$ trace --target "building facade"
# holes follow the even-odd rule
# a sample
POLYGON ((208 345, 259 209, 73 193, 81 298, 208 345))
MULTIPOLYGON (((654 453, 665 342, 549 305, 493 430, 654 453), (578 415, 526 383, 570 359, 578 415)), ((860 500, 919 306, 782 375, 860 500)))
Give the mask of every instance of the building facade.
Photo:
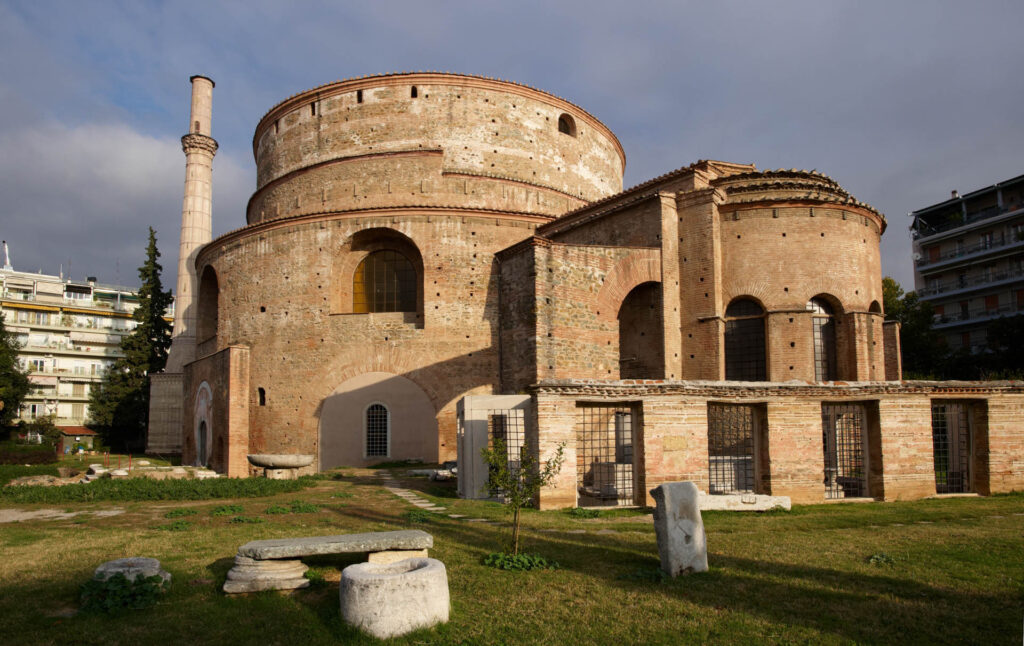
POLYGON ((954 190, 951 199, 911 212, 915 271, 915 289, 922 298, 932 303, 935 309, 935 329, 943 332, 950 348, 978 352, 986 346, 986 326, 998 317, 1015 315, 1024 312, 1024 174, 962 196, 954 190))
POLYGON ((901 384, 897 324, 883 321, 879 243, 887 220, 822 173, 702 160, 623 191, 624 152, 613 133, 585 110, 563 99, 516 83, 454 74, 418 73, 368 77, 332 83, 293 96, 270 110, 258 124, 253 142, 258 178, 243 227, 204 244, 195 255, 195 359, 183 367, 180 409, 183 462, 202 463, 235 477, 253 474, 249 453, 312 455, 312 470, 406 459, 476 461, 475 448, 498 439, 550 456, 561 445, 569 466, 541 496, 541 505, 644 504, 649 488, 667 480, 691 479, 707 492, 788 495, 803 503, 838 498, 900 498, 955 491, 998 491, 1024 485, 1024 435, 1010 422, 1024 403, 1020 384, 901 384), (467 410, 485 435, 474 440, 467 430, 467 410))
POLYGON ((103 373, 121 356, 120 341, 136 326, 131 316, 138 303, 136 291, 130 288, 97 283, 94 279, 75 281, 58 276, 16 271, 8 264, 0 273, 0 313, 8 330, 15 334, 22 347, 19 353, 20 362, 29 372, 31 388, 19 412, 19 419, 26 421, 45 416, 53 416, 57 427, 83 426, 88 420, 89 392, 101 381, 103 373))

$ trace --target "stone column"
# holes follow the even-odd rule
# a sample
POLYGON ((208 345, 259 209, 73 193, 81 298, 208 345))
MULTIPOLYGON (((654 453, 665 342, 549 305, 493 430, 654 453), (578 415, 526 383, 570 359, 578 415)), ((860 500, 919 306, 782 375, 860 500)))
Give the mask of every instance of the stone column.
POLYGON ((182 137, 182 147, 186 157, 186 166, 176 296, 176 308, 171 347, 166 372, 181 372, 184 365, 195 359, 195 334, 197 290, 198 282, 195 266, 195 258, 200 248, 212 239, 212 161, 218 147, 217 142, 210 136, 213 81, 201 76, 193 76, 189 133, 182 137))
POLYGON ((147 437, 147 453, 180 453, 182 448, 183 416, 183 367, 195 359, 195 337, 197 282, 195 259, 200 248, 212 239, 212 161, 218 147, 217 142, 210 136, 211 128, 213 81, 203 76, 194 76, 190 79, 192 86, 191 108, 188 132, 181 140, 186 159, 186 166, 179 252, 174 324, 167 365, 162 373, 151 376, 149 427, 147 437))

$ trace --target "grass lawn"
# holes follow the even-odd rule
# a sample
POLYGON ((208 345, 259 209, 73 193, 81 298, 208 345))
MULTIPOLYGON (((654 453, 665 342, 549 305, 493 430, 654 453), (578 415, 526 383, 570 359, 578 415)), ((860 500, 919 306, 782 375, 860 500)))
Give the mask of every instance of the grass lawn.
MULTIPOLYGON (((373 472, 351 470, 301 491, 260 498, 175 502, 66 503, 48 507, 77 516, 0 524, 0 644, 300 644, 304 645, 375 642, 343 624, 338 613, 337 583, 342 567, 363 560, 357 555, 308 559, 315 585, 302 591, 226 597, 220 590, 238 545, 253 539, 419 528, 434 535, 432 555, 447 564, 452 602, 451 622, 398 639, 398 643, 564 644, 819 643, 1021 644, 1024 591, 1024 494, 890 503, 809 506, 765 514, 705 513, 711 571, 669 581, 660 577, 654 531, 648 514, 620 509, 594 518, 575 518, 564 512, 524 512, 523 548, 560 563, 560 570, 503 572, 481 565, 485 555, 501 548, 511 532, 503 508, 493 503, 456 499, 453 483, 431 483, 422 478, 404 478, 395 470, 402 484, 457 514, 500 521, 492 524, 410 512, 416 508, 383 489, 373 472), (77 614, 79 589, 100 562, 128 556, 157 557, 174 577, 170 593, 153 608, 115 616, 77 614)), ((32 510, 48 506, 0 504, 7 509, 32 510)))

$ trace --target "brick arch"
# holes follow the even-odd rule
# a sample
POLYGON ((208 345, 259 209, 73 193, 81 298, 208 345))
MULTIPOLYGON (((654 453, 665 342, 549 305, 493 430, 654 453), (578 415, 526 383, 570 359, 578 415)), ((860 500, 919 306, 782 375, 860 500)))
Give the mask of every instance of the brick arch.
POLYGON ((331 263, 331 291, 330 300, 332 313, 351 313, 353 309, 352 279, 357 267, 372 252, 382 250, 395 250, 405 256, 412 264, 417 274, 417 327, 422 327, 424 266, 420 244, 399 230, 388 227, 371 227, 354 232, 337 248, 331 263))
POLYGON ((660 251, 652 248, 651 250, 637 250, 632 254, 618 261, 608 273, 595 302, 598 318, 608 321, 614 321, 623 302, 632 290, 643 283, 651 282, 662 283, 660 251))
MULTIPOLYGON (((403 377, 412 382, 422 390, 430 400, 436 416, 442 409, 446 400, 438 391, 433 382, 419 378, 419 365, 414 365, 411 360, 414 353, 404 352, 390 345, 375 346, 371 353, 360 353, 359 359, 354 361, 354 357, 346 353, 333 358, 323 368, 323 375, 330 375, 330 381, 320 382, 320 388, 325 390, 320 395, 321 400, 330 395, 336 385, 367 373, 388 373, 403 377)), ((321 411, 319 406, 315 416, 320 417, 321 411)))

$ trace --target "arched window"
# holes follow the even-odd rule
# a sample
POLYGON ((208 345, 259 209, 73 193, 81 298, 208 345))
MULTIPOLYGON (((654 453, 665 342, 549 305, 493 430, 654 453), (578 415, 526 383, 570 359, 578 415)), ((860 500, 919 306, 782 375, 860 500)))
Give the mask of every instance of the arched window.
POLYGON ((575 123, 572 117, 567 114, 562 114, 558 120, 558 129, 560 133, 566 134, 575 137, 577 132, 575 123))
POLYGON ((411 89, 411 98, 417 98, 418 96, 418 91, 416 86, 412 86, 411 89))
POLYGON ((869 312, 877 314, 882 314, 882 309, 878 301, 872 301, 869 307, 869 312))
POLYGON ((823 298, 814 298, 807 304, 807 309, 813 312, 813 333, 815 376, 815 381, 829 381, 837 379, 836 343, 835 320, 832 307, 823 298))
POLYGON ((353 277, 353 312, 358 313, 383 312, 415 312, 417 308, 417 275, 413 264, 401 253, 391 250, 381 250, 370 253, 358 266, 353 277))
POLYGON ((369 406, 366 411, 366 457, 385 457, 389 455, 389 438, 390 416, 388 409, 382 404, 376 403, 369 406))
POLYGON ((632 289, 624 300, 618 313, 619 329, 619 378, 624 379, 664 379, 664 336, 662 318, 662 304, 661 283, 647 282, 632 289))
POLYGON ((733 301, 725 311, 725 350, 726 380, 737 381, 767 381, 765 333, 765 313, 763 308, 752 299, 742 298, 733 301))

